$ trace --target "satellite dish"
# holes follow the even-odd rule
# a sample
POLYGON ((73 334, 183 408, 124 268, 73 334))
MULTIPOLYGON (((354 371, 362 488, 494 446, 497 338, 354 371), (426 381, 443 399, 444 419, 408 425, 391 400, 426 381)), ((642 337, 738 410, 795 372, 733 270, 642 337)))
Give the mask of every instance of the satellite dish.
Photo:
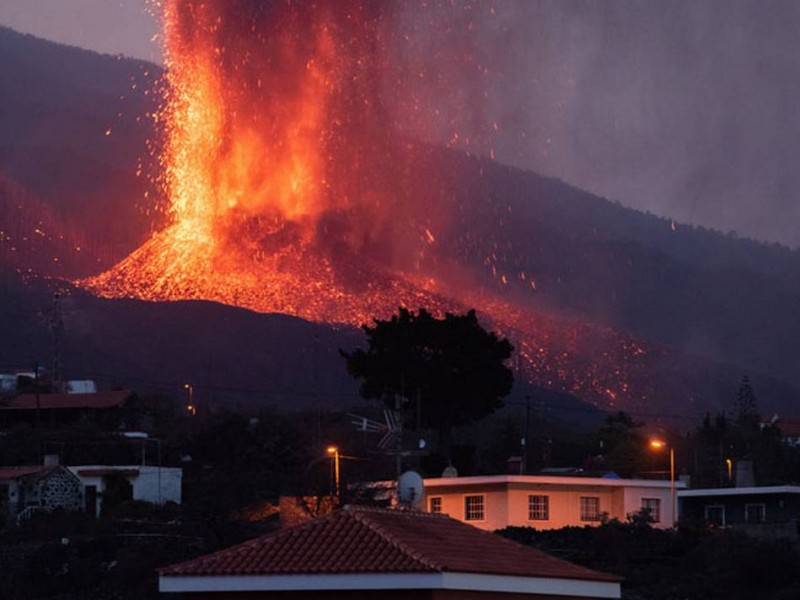
POLYGON ((421 504, 423 496, 424 487, 422 477, 417 473, 413 471, 407 471, 399 476, 397 486, 398 504, 408 507, 415 507, 421 504))

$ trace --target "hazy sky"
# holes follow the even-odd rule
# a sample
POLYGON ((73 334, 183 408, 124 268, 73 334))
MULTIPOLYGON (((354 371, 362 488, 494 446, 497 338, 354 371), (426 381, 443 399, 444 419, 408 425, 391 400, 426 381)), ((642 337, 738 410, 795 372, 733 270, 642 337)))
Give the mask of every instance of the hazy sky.
POLYGON ((159 24, 148 8, 148 0, 1 0, 0 5, 0 23, 23 33, 28 33, 47 39, 111 54, 120 54, 157 62, 161 61, 160 46, 151 40, 159 31, 159 24))
MULTIPOLYGON (((800 246, 800 169, 796 165, 800 150, 800 0, 661 0, 621 1, 601 0, 497 0, 495 16, 481 29, 485 52, 499 68, 487 101, 490 115, 502 128, 495 150, 499 161, 537 170, 635 208, 752 237, 800 246)), ((158 44, 150 40, 159 31, 143 0, 1 0, 0 23, 39 36, 108 53, 160 60, 158 44)))

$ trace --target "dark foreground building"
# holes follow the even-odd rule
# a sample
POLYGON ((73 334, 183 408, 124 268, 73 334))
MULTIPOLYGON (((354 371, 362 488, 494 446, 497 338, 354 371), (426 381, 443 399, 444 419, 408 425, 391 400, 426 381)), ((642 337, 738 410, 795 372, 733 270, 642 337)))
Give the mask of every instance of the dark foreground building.
POLYGON ((571 600, 593 598, 620 598, 621 578, 579 566, 475 528, 445 516, 414 511, 353 507, 347 508, 299 526, 277 532, 219 552, 160 570, 160 591, 181 592, 190 600, 274 600, 364 600, 374 598, 385 600, 571 600))

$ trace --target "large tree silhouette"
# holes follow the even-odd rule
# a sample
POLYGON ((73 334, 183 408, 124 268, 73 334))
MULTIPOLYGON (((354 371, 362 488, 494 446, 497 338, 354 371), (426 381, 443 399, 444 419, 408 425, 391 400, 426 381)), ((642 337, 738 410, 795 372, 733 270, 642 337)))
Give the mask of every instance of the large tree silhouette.
POLYGON ((380 399, 391 409, 399 401, 412 423, 418 419, 422 427, 436 429, 439 434, 442 454, 449 454, 449 434, 453 427, 468 424, 487 416, 502 406, 502 398, 508 394, 513 384, 513 372, 504 364, 514 350, 511 343, 486 330, 479 324, 474 309, 463 315, 446 314, 443 319, 437 319, 422 308, 417 314, 401 307, 398 314, 387 320, 375 320, 374 325, 362 327, 369 347, 342 354, 346 359, 348 372, 354 377, 363 379, 361 395, 368 399, 380 399))

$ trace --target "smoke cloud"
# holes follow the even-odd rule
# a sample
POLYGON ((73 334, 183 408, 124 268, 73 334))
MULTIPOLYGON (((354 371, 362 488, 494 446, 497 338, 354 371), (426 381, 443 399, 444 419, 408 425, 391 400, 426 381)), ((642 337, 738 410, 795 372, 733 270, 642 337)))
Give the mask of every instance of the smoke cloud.
POLYGON ((486 98, 479 111, 498 123, 500 131, 491 141, 497 160, 550 175, 635 208, 759 239, 800 246, 800 173, 795 164, 800 144, 800 40, 800 4, 787 0, 764 2, 737 0, 629 2, 530 0, 501 1, 488 17, 481 19, 480 47, 486 54, 486 98))

